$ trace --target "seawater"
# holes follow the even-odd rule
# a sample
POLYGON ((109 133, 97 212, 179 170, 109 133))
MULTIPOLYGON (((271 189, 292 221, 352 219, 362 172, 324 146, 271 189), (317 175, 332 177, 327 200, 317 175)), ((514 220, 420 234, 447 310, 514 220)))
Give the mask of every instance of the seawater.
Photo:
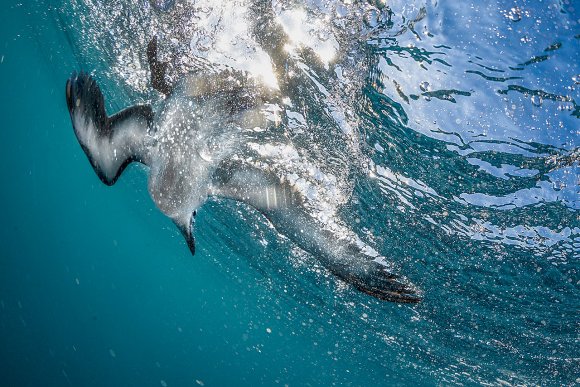
MULTIPOLYGON (((289 96, 306 121, 287 121, 296 143, 306 149, 331 145, 328 169, 338 174, 347 167, 349 199, 340 214, 363 240, 392 261, 423 292, 424 302, 411 306, 380 302, 341 284, 290 241, 276 233, 257 212, 234 202, 212 200, 199 211, 196 235, 199 250, 192 258, 172 223, 159 213, 149 198, 142 166, 132 166, 112 189, 99 183, 72 132, 64 97, 64 83, 73 70, 93 71, 103 86, 110 113, 135 102, 154 102, 157 97, 147 86, 146 62, 139 47, 147 43, 148 28, 176 41, 163 47, 166 59, 189 50, 193 65, 239 67, 251 72, 253 63, 239 46, 213 46, 218 37, 199 27, 199 19, 171 37, 170 12, 215 12, 204 2, 167 1, 160 10, 143 1, 85 1, 3 2, 0 14, 0 82, 2 190, 3 215, 0 230, 0 384, 9 386, 192 385, 574 385, 580 382, 578 330, 580 233, 579 155, 580 4, 573 1, 500 1, 316 2, 266 2, 294 34, 296 60, 306 66, 296 81, 305 93, 289 96)), ((229 12, 235 16, 251 3, 239 2, 229 12)), ((205 26, 217 26, 220 20, 208 16, 205 26)))

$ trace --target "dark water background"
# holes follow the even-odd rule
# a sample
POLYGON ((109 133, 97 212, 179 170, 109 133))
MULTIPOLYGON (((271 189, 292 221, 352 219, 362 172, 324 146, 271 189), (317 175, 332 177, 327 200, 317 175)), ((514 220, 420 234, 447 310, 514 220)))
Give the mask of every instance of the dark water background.
MULTIPOLYGON (((359 87, 362 96, 354 108, 368 169, 357 177, 353 197, 341 214, 363 238, 390 259, 424 292, 425 301, 415 306, 382 303, 343 286, 317 269, 315 261, 269 228, 259 214, 234 203, 211 201, 199 212, 196 257, 191 257, 171 222, 157 211, 146 190, 146 178, 139 167, 132 167, 113 189, 99 183, 73 135, 64 98, 64 83, 72 70, 92 64, 67 37, 66 26, 74 29, 76 13, 61 13, 60 4, 3 2, 0 14, 0 84, 2 185, 0 195, 3 205, 0 239, 0 384, 9 386, 192 385, 451 385, 575 385, 580 381, 579 310, 580 200, 577 150, 580 145, 579 96, 580 4, 573 1, 488 2, 408 3, 425 9, 426 17, 413 22, 402 4, 394 1, 392 17, 367 15, 368 33, 364 51, 368 64, 359 87)), ((110 104, 117 109, 129 103, 131 92, 117 95, 110 104)))

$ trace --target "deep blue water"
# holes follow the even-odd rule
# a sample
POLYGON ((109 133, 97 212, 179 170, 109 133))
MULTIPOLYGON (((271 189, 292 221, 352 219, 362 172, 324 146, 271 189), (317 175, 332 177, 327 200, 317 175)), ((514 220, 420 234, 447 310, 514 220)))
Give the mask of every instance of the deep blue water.
POLYGON ((305 93, 288 96, 309 124, 305 134, 290 126, 294 142, 306 149, 330 147, 329 169, 339 175, 347 163, 351 196, 339 213, 365 242, 390 259, 422 292, 424 300, 415 306, 382 302, 344 286, 317 265, 316 260, 272 229, 259 213, 233 202, 212 200, 199 211, 196 234, 198 252, 192 257, 171 221, 160 213, 148 195, 143 167, 131 166, 115 186, 106 188, 94 174, 73 133, 64 97, 64 83, 74 69, 92 70, 102 84, 110 112, 133 103, 160 99, 147 85, 140 53, 150 28, 176 40, 165 48, 168 56, 193 45, 161 22, 172 14, 146 7, 147 1, 2 2, 0 16, 0 100, 3 180, 0 195, 3 208, 0 230, 0 384, 9 386, 194 385, 574 385, 580 382, 579 344, 580 168, 578 164, 580 141, 580 4, 575 1, 428 1, 390 2, 386 8, 368 3, 338 11, 337 2, 304 3, 309 16, 340 15, 349 21, 316 34, 333 33, 344 55, 338 73, 332 60, 327 69, 305 50, 299 60, 309 68, 295 80, 305 93), (343 108, 354 133, 356 150, 336 139, 343 123, 331 113, 343 108))

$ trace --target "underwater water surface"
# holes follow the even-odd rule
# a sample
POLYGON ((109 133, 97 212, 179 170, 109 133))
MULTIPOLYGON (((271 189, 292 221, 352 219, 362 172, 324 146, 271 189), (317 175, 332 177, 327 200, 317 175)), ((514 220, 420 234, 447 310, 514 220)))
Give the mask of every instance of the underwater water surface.
MULTIPOLYGON (((209 1, 40 0, 23 3, 5 0, 0 6, 0 97, 3 180, 0 195, 3 209, 0 233, 0 384, 9 386, 348 385, 577 385, 580 381, 580 165, 580 4, 576 1, 431 1, 209 1), (363 241, 389 260, 422 293, 422 302, 410 305, 379 301, 346 285, 327 272, 316 259, 275 230, 260 213, 241 203, 211 198, 197 213, 196 230, 197 252, 193 257, 172 222, 158 211, 148 194, 145 167, 133 164, 112 188, 101 184, 74 136, 65 100, 65 81, 75 69, 88 71, 100 82, 110 114, 134 103, 158 104, 164 98, 151 87, 145 47, 157 36, 161 58, 169 63, 168 78, 176 82, 187 72, 239 70, 273 88, 285 83, 285 105, 280 108, 281 131, 300 155, 316 160, 335 185, 311 187, 316 195, 334 191, 335 212, 363 241), (289 57, 283 80, 273 64, 277 45, 289 57), (256 33, 256 22, 270 27, 256 33)), ((294 160, 283 167, 308 179, 309 170, 294 160)))

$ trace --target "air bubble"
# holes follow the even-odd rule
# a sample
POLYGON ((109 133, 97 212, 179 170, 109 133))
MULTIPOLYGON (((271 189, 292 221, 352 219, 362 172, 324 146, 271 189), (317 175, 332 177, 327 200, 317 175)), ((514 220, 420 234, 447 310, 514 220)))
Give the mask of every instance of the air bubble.
POLYGON ((560 111, 570 111, 574 110, 574 106, 570 104, 560 104, 557 109, 560 111))
POLYGON ((204 34, 201 34, 201 35, 193 37, 190 42, 190 47, 192 51, 208 51, 212 46, 212 38, 204 34))
POLYGON ((508 14, 508 17, 511 21, 515 22, 519 22, 522 18, 522 12, 520 8, 516 7, 512 8, 508 14))
POLYGON ((424 92, 426 92, 430 90, 430 86, 429 82, 425 81, 424 81, 420 83, 420 89, 424 92))
POLYGON ((174 4, 174 0, 153 0, 149 2, 151 3, 151 4, 155 9, 163 11, 167 11, 171 9, 174 4))
POLYGON ((533 95, 531 98, 531 101, 534 106, 538 107, 542 106, 543 102, 543 98, 537 95, 533 95))

